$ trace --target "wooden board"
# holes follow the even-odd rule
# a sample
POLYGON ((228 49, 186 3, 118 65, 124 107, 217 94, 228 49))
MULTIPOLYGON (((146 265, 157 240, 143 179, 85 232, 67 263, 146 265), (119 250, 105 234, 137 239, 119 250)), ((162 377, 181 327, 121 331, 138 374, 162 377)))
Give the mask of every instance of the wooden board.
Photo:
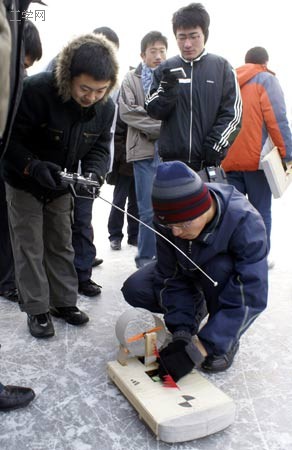
POLYGON ((233 400, 196 371, 184 377, 177 383, 180 389, 163 387, 161 381, 153 381, 149 375, 158 367, 156 363, 147 367, 136 358, 130 358, 123 367, 118 361, 109 362, 107 368, 109 376, 137 411, 140 416, 160 440, 171 443, 188 441, 209 435, 224 429, 234 422, 235 415, 235 405, 233 400))
POLYGON ((261 167, 264 171, 272 193, 274 198, 278 198, 281 197, 292 181, 292 174, 285 170, 283 166, 281 158, 278 151, 277 147, 275 147, 261 160, 261 167))

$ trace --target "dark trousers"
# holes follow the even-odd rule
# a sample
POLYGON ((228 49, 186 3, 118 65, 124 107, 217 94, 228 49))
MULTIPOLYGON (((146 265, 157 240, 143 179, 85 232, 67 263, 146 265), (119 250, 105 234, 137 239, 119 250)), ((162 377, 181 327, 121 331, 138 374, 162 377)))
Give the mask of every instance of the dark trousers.
POLYGON ((0 293, 12 289, 16 287, 15 282, 14 262, 10 238, 8 221, 7 206, 5 188, 4 180, 0 179, 0 293))
POLYGON ((251 204, 256 208, 261 215, 265 224, 268 242, 268 251, 270 248, 270 241, 272 221, 271 214, 271 210, 272 196, 271 191, 263 170, 259 170, 255 171, 231 171, 226 173, 227 177, 228 183, 236 187, 242 194, 246 195, 251 204))
POLYGON ((96 249, 93 242, 94 238, 92 223, 92 216, 93 200, 79 197, 74 199, 74 222, 72 226, 72 242, 75 253, 74 263, 77 273, 79 282, 86 281, 91 278, 93 262, 96 256, 96 249))
MULTIPOLYGON (((194 281, 194 295, 197 291, 197 287, 201 288, 206 301, 209 316, 208 321, 198 334, 198 336, 209 353, 224 354, 238 341, 242 333, 250 326, 253 321, 266 306, 266 296, 265 294, 255 302, 251 295, 245 298, 244 293, 236 298, 229 298, 228 293, 228 286, 230 279, 235 278, 236 274, 234 270, 232 257, 226 255, 218 255, 206 265, 201 268, 219 284, 215 287, 203 274, 197 274, 197 278, 194 281)), ((132 306, 146 309, 154 313, 166 314, 165 310, 161 307, 161 300, 160 296, 162 291, 155 289, 155 268, 157 263, 154 262, 147 265, 135 272, 125 281, 121 290, 126 301, 132 306)), ((194 297, 194 303, 188 315, 184 314, 184 310, 177 307, 176 316, 175 320, 177 325, 177 329, 184 329, 187 324, 191 330, 197 311, 196 297, 194 297)), ((186 278, 186 284, 191 282, 186 278)), ((172 325, 174 328, 174 321, 172 325)))
MULTIPOLYGON (((128 200, 127 205, 127 212, 135 217, 138 217, 138 210, 136 200, 134 176, 119 175, 113 193, 113 204, 125 210, 126 201, 128 200)), ((109 240, 122 240, 123 236, 123 230, 125 214, 112 206, 110 213, 108 223, 109 240)), ((127 229, 128 241, 136 241, 138 235, 139 223, 134 219, 127 215, 127 229)))

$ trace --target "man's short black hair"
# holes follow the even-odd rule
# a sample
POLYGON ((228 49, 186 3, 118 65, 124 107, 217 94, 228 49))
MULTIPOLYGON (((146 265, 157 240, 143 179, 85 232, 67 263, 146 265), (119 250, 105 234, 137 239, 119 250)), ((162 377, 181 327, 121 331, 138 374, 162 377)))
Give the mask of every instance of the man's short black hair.
POLYGON ((93 30, 93 33, 96 34, 102 34, 118 48, 119 48, 119 40, 118 36, 115 32, 115 31, 110 28, 106 26, 102 26, 104 27, 99 27, 93 30))
POLYGON ((153 44, 159 41, 160 42, 162 42, 165 46, 167 50, 168 46, 168 42, 166 37, 162 35, 162 33, 158 31, 151 31, 144 36, 141 41, 141 53, 145 53, 146 50, 148 46, 153 44))
POLYGON ((192 3, 187 6, 181 8, 173 14, 172 21, 173 31, 176 36, 177 29, 180 28, 186 29, 187 28, 196 28, 197 26, 201 27, 205 38, 205 43, 207 40, 209 35, 210 17, 208 13, 204 7, 201 3, 192 3))
POLYGON ((117 67, 110 51, 106 46, 98 44, 94 42, 89 42, 80 46, 76 51, 72 59, 70 68, 71 78, 73 78, 85 73, 93 78, 97 81, 106 81, 110 80, 115 85, 116 79, 117 67))
POLYGON ((38 29, 37 28, 32 21, 28 20, 25 20, 23 37, 24 41, 25 56, 29 56, 32 60, 33 62, 37 60, 40 60, 42 56, 42 46, 38 29))
POLYGON ((269 56, 267 51, 265 48, 257 46, 250 49, 248 51, 245 56, 245 63, 260 64, 267 64, 269 60, 269 56))

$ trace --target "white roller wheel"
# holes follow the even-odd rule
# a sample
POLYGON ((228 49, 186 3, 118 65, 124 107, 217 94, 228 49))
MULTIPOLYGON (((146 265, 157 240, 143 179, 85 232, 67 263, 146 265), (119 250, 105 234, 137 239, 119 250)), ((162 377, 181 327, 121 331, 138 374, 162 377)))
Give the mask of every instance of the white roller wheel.
POLYGON ((117 321, 115 329, 116 335, 121 345, 127 349, 132 357, 141 357, 145 356, 145 344, 143 338, 133 342, 128 343, 128 339, 139 334, 147 332, 156 327, 161 327, 161 329, 157 331, 157 345, 158 351, 163 345, 166 338, 166 330, 163 321, 157 316, 142 308, 134 308, 125 311, 119 318, 117 321))

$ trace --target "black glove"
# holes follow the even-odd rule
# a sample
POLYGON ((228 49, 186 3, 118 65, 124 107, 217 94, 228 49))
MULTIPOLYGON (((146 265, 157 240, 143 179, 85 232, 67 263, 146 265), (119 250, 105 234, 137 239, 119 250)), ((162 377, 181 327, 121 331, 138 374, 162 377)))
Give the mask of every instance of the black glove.
POLYGON ((170 72, 170 69, 166 68, 162 70, 161 86, 163 87, 164 91, 165 90, 178 86, 179 83, 177 78, 176 75, 170 72))
POLYGON ((181 332, 182 336, 174 334, 174 340, 165 348, 160 352, 160 356, 158 360, 159 365, 158 370, 159 377, 162 379, 166 375, 170 374, 175 382, 190 372, 194 367, 198 367, 200 365, 204 358, 200 352, 191 341, 191 336, 189 333, 181 332))
POLYGON ((58 189, 65 189, 61 182, 61 167, 58 165, 48 161, 44 161, 33 159, 29 164, 27 169, 29 176, 33 177, 40 185, 46 188, 55 190, 58 189))
POLYGON ((220 166, 221 162, 225 157, 227 153, 227 149, 225 148, 223 148, 219 151, 215 151, 215 150, 211 148, 207 148, 205 151, 205 166, 220 166))

